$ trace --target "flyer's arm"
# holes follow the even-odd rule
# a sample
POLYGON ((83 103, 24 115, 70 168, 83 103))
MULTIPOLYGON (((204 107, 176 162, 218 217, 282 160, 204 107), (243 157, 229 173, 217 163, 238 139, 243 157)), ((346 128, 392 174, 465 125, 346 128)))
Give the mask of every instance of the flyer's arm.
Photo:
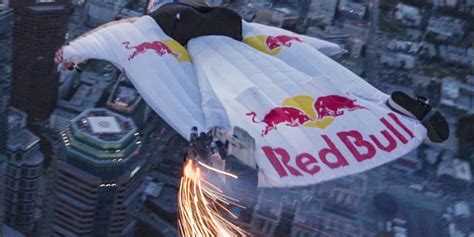
POLYGON ((243 30, 243 34, 244 38, 250 36, 255 36, 261 34, 278 34, 292 36, 297 37, 301 39, 308 44, 322 53, 330 57, 348 52, 337 44, 331 42, 316 38, 305 35, 298 34, 284 29, 265 25, 257 23, 253 23, 247 22, 243 20, 242 22, 243 30))
POLYGON ((58 69, 71 69, 76 64, 78 64, 88 59, 99 59, 114 62, 113 54, 111 54, 112 50, 104 37, 108 34, 104 33, 111 27, 115 27, 119 24, 132 23, 136 21, 139 17, 133 17, 107 23, 96 28, 80 36, 57 51, 55 57, 55 61, 58 65, 58 69))

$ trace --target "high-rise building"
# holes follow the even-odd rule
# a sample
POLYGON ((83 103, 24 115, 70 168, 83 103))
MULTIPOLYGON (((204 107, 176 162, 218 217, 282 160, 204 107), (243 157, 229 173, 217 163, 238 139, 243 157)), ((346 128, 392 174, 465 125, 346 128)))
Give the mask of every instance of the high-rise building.
POLYGON ((5 164, 6 158, 4 154, 0 154, 0 237, 3 232, 4 214, 4 186, 5 168, 5 164))
POLYGON ((52 183, 53 203, 50 209, 52 217, 48 236, 131 236, 134 229, 137 206, 142 188, 143 167, 145 160, 140 156, 139 151, 141 144, 136 127, 131 118, 122 116, 107 109, 97 108, 95 109, 87 109, 72 120, 68 128, 61 134, 63 141, 57 146, 56 158, 53 164, 53 173, 54 179, 52 183))
POLYGON ((126 77, 122 74, 114 85, 106 104, 107 108, 132 118, 136 126, 140 128, 145 124, 151 111, 151 110, 141 97, 136 89, 126 77))
POLYGON ((1 95, 0 96, 0 236, 3 231, 4 215, 4 184, 6 157, 7 146, 8 130, 8 116, 6 102, 6 97, 1 95))
POLYGON ((27 113, 30 121, 41 120, 47 119, 56 104, 58 87, 58 80, 53 59, 55 51, 64 43, 67 22, 70 8, 69 0, 10 0, 10 7, 14 9, 13 52, 12 75, 12 90, 11 101, 14 106, 27 113))
POLYGON ((273 5, 274 7, 285 6, 291 7, 295 9, 296 9, 298 16, 298 23, 299 25, 303 24, 305 20, 308 15, 309 9, 312 1, 310 0, 273 0, 273 5))
POLYGON ((89 0, 86 4, 86 16, 87 22, 90 26, 94 26, 98 25, 114 20, 122 8, 126 5, 127 1, 123 0, 110 0, 106 1, 98 0, 89 0))
POLYGON ((43 156, 39 149, 39 138, 27 129, 23 128, 20 132, 10 135, 8 141, 7 162, 6 166, 5 189, 5 223, 11 226, 26 235, 30 234, 35 226, 35 212, 37 207, 38 201, 37 197, 38 193, 40 180, 42 175, 43 156))
POLYGON ((0 53, 0 77, 0 237, 3 232, 4 214, 4 182, 5 168, 8 133, 8 118, 7 107, 9 99, 10 89, 10 83, 11 69, 10 65, 11 61, 11 35, 13 19, 13 10, 7 6, 9 4, 0 3, 0 53))
POLYGON ((5 154, 7 149, 8 129, 8 123, 7 102, 7 98, 2 93, 0 96, 0 156, 5 154))
POLYGON ((470 114, 472 115, 467 115, 459 119, 457 127, 459 154, 460 158, 464 159, 470 162, 471 167, 474 172, 474 115, 470 114))
POLYGON ((13 10, 5 5, 0 3, 0 53, 0 75, 0 155, 5 154, 6 150, 7 138, 7 112, 6 112, 8 104, 10 91, 10 75, 11 67, 10 69, 11 57, 11 36, 13 17, 13 10))

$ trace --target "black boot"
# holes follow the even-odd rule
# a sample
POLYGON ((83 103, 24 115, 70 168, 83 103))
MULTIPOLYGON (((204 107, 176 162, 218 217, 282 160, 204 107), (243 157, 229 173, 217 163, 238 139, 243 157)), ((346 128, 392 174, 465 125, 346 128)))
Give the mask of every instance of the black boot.
POLYGON ((408 95, 399 91, 397 91, 392 93, 390 98, 388 99, 387 104, 391 109, 399 113, 409 117, 415 118, 421 121, 422 125, 426 127, 428 137, 432 142, 439 143, 443 142, 448 139, 449 135, 449 126, 446 120, 443 115, 429 104, 427 99, 422 97, 418 97, 417 99, 412 98, 408 95))

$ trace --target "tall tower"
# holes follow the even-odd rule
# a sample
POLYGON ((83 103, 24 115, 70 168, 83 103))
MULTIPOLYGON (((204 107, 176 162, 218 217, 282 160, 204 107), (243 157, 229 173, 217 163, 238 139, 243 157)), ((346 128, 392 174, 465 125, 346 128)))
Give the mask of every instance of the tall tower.
POLYGON ((7 146, 8 132, 8 124, 7 101, 7 96, 2 92, 4 88, 3 87, 0 80, 0 236, 1 236, 3 229, 4 217, 4 213, 3 209, 4 205, 4 184, 5 166, 7 146))
POLYGON ((61 134, 63 141, 57 148, 57 158, 53 165, 54 180, 52 213, 53 217, 49 236, 131 236, 134 229, 135 219, 143 175, 143 168, 145 160, 139 155, 140 143, 136 126, 131 119, 118 114, 106 109, 87 109, 71 121, 69 128, 61 134))
POLYGON ((8 133, 8 119, 7 106, 9 102, 11 69, 10 65, 11 61, 11 35, 13 19, 13 10, 9 8, 5 2, 0 3, 0 74, 0 236, 3 232, 4 214, 4 184, 6 156, 8 133))
POLYGON ((55 51, 64 43, 66 29, 68 17, 70 11, 69 0, 10 0, 10 7, 14 9, 13 52, 12 75, 12 96, 11 101, 13 106, 27 113, 30 121, 41 120, 47 119, 54 107, 57 100, 58 80, 53 59, 55 51))
POLYGON ((39 149, 39 138, 27 129, 23 127, 20 131, 10 134, 8 141, 7 157, 5 183, 5 223, 26 235, 30 235, 35 226, 35 212, 38 204, 37 197, 39 189, 39 185, 42 175, 43 156, 39 149))

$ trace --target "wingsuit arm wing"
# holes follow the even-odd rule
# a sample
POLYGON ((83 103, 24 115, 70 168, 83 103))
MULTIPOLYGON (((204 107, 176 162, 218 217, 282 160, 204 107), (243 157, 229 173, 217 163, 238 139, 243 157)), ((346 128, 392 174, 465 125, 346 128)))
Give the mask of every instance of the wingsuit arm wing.
POLYGON ((242 20, 243 32, 243 38, 255 36, 268 34, 277 35, 286 35, 299 38, 319 51, 324 54, 331 57, 337 55, 346 53, 347 51, 343 48, 337 44, 331 42, 308 36, 299 34, 283 29, 269 26, 257 23, 250 23, 242 20))
POLYGON ((114 49, 107 42, 108 37, 115 32, 119 32, 118 28, 119 29, 125 24, 130 24, 134 22, 139 18, 133 17, 135 18, 128 18, 116 21, 113 21, 98 27, 82 35, 62 48, 63 52, 63 60, 62 64, 68 62, 72 62, 77 64, 89 59, 97 59, 109 61, 115 64, 117 64, 119 60, 114 53, 114 49))

